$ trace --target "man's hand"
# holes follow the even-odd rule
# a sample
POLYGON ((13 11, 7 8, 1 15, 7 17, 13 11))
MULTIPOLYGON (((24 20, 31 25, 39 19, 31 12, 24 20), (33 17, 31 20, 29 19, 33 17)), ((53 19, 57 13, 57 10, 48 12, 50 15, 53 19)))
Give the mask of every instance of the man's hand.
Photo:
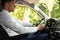
POLYGON ((40 31, 44 30, 45 26, 44 24, 40 24, 42 25, 38 25, 38 31, 40 31))

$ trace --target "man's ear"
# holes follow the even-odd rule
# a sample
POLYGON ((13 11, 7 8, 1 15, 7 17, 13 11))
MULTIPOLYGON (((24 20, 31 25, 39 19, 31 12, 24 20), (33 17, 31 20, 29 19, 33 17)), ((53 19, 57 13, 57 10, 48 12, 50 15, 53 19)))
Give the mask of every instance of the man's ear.
POLYGON ((5 3, 5 6, 8 6, 8 3, 5 3))
POLYGON ((5 3, 4 7, 5 5, 5 7, 9 7, 9 3, 5 3))

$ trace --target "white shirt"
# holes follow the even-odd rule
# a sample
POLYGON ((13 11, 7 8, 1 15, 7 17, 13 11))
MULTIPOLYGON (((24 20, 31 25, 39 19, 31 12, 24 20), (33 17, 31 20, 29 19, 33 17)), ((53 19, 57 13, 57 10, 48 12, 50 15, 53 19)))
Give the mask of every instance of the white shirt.
POLYGON ((11 16, 7 10, 2 10, 4 11, 0 12, 0 24, 2 24, 4 28, 9 35, 9 36, 13 36, 25 33, 29 33, 36 32, 37 31, 37 27, 27 27, 26 25, 26 27, 23 25, 19 23, 11 16))

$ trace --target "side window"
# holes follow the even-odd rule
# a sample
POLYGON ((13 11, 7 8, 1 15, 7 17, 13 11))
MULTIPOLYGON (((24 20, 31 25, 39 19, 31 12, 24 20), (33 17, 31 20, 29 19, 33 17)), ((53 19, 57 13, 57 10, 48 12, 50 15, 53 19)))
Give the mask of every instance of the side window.
POLYGON ((16 7, 14 11, 14 12, 11 13, 12 16, 17 20, 18 20, 30 23, 34 26, 37 26, 40 22, 42 18, 32 9, 26 6, 23 6, 20 5, 16 6, 16 7))

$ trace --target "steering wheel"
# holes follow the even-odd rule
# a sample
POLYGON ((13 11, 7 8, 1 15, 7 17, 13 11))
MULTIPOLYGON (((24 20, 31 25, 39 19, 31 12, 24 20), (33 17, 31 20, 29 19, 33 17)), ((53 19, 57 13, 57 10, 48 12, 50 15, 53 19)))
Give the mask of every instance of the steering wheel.
POLYGON ((59 21, 55 19, 51 19, 53 18, 49 19, 46 21, 45 29, 43 31, 48 33, 49 35, 49 37, 51 40, 56 39, 60 39, 60 32, 57 31, 60 31, 60 29, 57 27, 60 22, 60 21, 59 21))
MULTIPOLYGON (((60 29, 57 27, 60 22, 58 20, 54 19, 50 18, 52 19, 49 19, 46 21, 45 28, 42 32, 41 30, 40 33, 47 33, 48 35, 48 36, 47 40, 60 40, 60 33, 57 31, 60 31, 60 29)), ((40 31, 37 32, 33 34, 36 34, 40 31)))

